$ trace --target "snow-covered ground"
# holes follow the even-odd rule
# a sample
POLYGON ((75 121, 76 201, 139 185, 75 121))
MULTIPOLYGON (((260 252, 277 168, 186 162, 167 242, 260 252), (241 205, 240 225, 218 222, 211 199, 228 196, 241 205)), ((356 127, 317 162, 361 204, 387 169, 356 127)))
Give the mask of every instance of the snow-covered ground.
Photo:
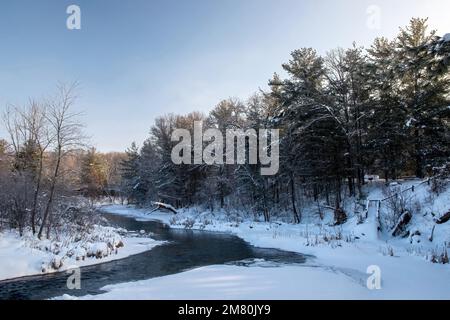
MULTIPOLYGON (((416 184, 413 195, 405 195, 411 201, 417 201, 420 205, 409 225, 409 230, 421 230, 418 234, 400 239, 389 236, 389 231, 377 233, 374 212, 370 211, 365 223, 358 223, 358 216, 350 214, 349 221, 340 227, 314 222, 295 225, 279 222, 266 223, 236 218, 231 219, 226 214, 203 212, 195 209, 183 210, 176 215, 124 206, 115 205, 104 208, 110 212, 133 217, 139 220, 156 220, 164 222, 174 228, 189 228, 232 233, 256 246, 298 252, 315 256, 304 265, 269 267, 257 264, 251 267, 233 266, 209 266, 174 275, 142 281, 104 287, 107 293, 96 296, 87 296, 83 299, 212 299, 216 298, 235 299, 450 299, 450 264, 431 263, 429 258, 432 253, 447 250, 450 242, 450 222, 440 225, 434 223, 435 217, 450 210, 450 189, 431 198, 426 184, 419 185, 420 181, 404 181, 400 189, 407 189, 416 184), (381 270, 381 289, 370 290, 367 286, 368 270, 372 265, 381 270), (429 241, 429 232, 434 224, 435 228, 433 242, 429 241)), ((385 196, 378 186, 368 187, 368 199, 381 199, 385 196)))
MULTIPOLYGON (((249 218, 246 214, 219 212, 213 213, 195 208, 183 209, 176 215, 171 213, 146 209, 138 209, 131 206, 115 205, 103 206, 104 210, 117 214, 132 217, 138 220, 147 221, 151 220, 164 222, 174 228, 184 228, 232 233, 252 244, 259 247, 274 248, 314 255, 322 259, 322 252, 342 253, 347 248, 363 248, 384 255, 403 256, 425 260, 434 252, 439 253, 450 247, 450 221, 443 224, 436 224, 435 220, 450 210, 450 187, 438 195, 432 195, 427 184, 422 183, 418 180, 403 181, 400 189, 408 191, 412 185, 416 186, 414 192, 410 191, 405 192, 403 196, 409 207, 414 207, 411 221, 408 225, 410 236, 400 237, 392 237, 389 230, 377 231, 376 211, 369 209, 367 220, 360 224, 358 215, 354 213, 354 202, 347 200, 346 211, 349 215, 348 221, 342 226, 332 226, 332 213, 328 211, 323 221, 319 221, 319 217, 304 209, 304 220, 302 224, 292 224, 279 221, 274 221, 267 223, 254 219, 249 218), (428 240, 433 232, 433 241, 428 240)), ((386 197, 379 184, 367 186, 368 200, 378 200, 386 197)), ((383 204, 380 211, 387 210, 387 204, 383 204)), ((364 214, 360 209, 359 215, 364 214)))
POLYGON ((162 243, 152 239, 147 236, 119 236, 114 228, 96 226, 94 233, 97 241, 93 242, 75 243, 69 243, 53 242, 46 240, 40 241, 28 234, 21 238, 16 231, 0 232, 0 280, 16 278, 26 276, 67 270, 76 266, 80 267, 102 263, 123 258, 149 250, 162 243))
MULTIPOLYGON (((448 271, 429 275, 423 278, 420 271, 430 271, 425 269, 414 268, 411 274, 406 266, 400 270, 390 269, 383 273, 382 290, 369 290, 365 285, 367 275, 361 271, 355 265, 352 269, 344 270, 305 266, 287 266, 271 268, 260 266, 245 267, 222 265, 215 265, 196 269, 178 274, 147 280, 108 286, 101 288, 108 292, 93 296, 89 295, 79 298, 86 300, 126 300, 131 299, 144 300, 148 299, 181 300, 204 300, 223 299, 238 300, 319 299, 449 299, 450 295, 447 281, 450 275, 448 271)), ((65 294, 61 299, 77 299, 65 294)))

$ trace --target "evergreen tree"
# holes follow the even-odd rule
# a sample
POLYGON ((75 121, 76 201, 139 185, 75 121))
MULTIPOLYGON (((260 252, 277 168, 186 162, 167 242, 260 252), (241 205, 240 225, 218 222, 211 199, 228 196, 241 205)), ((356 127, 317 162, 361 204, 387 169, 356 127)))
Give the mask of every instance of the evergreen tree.
POLYGON ((396 56, 395 43, 389 41, 385 38, 377 38, 369 50, 369 67, 370 71, 368 76, 373 100, 372 109, 368 116, 366 150, 367 148, 367 164, 370 166, 372 173, 379 171, 382 172, 386 181, 390 179, 396 179, 405 169, 407 158, 408 145, 404 142, 408 140, 408 134, 406 125, 407 111, 405 107, 401 104, 398 89, 398 79, 395 69, 395 62, 396 56))
POLYGON ((448 125, 446 121, 448 113, 448 98, 449 88, 448 67, 435 60, 435 55, 429 53, 435 39, 435 30, 428 31, 427 19, 412 18, 408 27, 402 29, 396 41, 397 49, 397 73, 399 77, 400 98, 407 110, 407 125, 409 129, 412 143, 411 154, 413 158, 416 176, 421 177, 425 176, 425 168, 434 165, 448 154, 448 142, 447 137, 448 125))
POLYGON ((316 182, 323 177, 320 171, 333 164, 325 158, 334 149, 329 147, 330 142, 335 142, 332 135, 323 134, 318 131, 335 127, 332 117, 332 111, 326 104, 323 93, 323 84, 325 72, 323 60, 311 47, 293 51, 291 60, 282 67, 289 73, 290 78, 280 82, 275 79, 270 84, 277 89, 272 91, 279 102, 276 121, 283 128, 283 134, 280 145, 280 152, 282 156, 280 160, 281 166, 284 170, 284 176, 290 185, 291 203, 295 222, 300 222, 301 216, 297 203, 297 177, 307 177, 316 182), (330 127, 323 124, 329 121, 330 127))
POLYGON ((156 181, 157 177, 158 170, 161 165, 161 161, 160 157, 157 153, 156 148, 154 143, 151 139, 147 139, 144 143, 142 149, 141 147, 139 162, 140 189, 145 193, 145 201, 158 201, 158 191, 155 185, 154 181, 156 181))
POLYGON ((130 148, 126 149, 126 159, 121 162, 121 169, 123 182, 123 186, 124 192, 127 196, 130 201, 142 201, 145 193, 142 189, 141 183, 140 170, 140 157, 138 148, 135 142, 133 142, 130 148))
POLYGON ((370 105, 370 101, 367 80, 367 63, 361 49, 355 46, 351 49, 346 50, 338 49, 330 52, 326 59, 326 65, 327 69, 326 76, 327 80, 326 89, 327 102, 337 125, 340 129, 344 144, 340 147, 344 152, 345 162, 345 175, 348 185, 348 189, 351 196, 356 195, 356 189, 355 185, 357 185, 359 190, 364 181, 364 166, 363 156, 365 151, 363 148, 363 128, 365 127, 367 111, 370 105))
POLYGON ((105 190, 107 186, 107 172, 106 163, 101 154, 96 152, 95 148, 91 148, 82 158, 81 163, 81 174, 80 181, 85 190, 86 195, 90 197, 97 197, 103 194, 105 194, 105 190))

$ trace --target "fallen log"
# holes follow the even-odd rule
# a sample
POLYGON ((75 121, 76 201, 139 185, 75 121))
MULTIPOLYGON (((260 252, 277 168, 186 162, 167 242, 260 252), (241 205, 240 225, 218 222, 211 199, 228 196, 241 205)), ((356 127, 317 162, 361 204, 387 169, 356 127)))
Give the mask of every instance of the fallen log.
POLYGON ((450 220, 450 211, 449 211, 438 219, 436 221, 437 224, 441 224, 445 223, 450 220))
POLYGON ((396 237, 397 236, 404 235, 406 231, 406 226, 410 221, 412 217, 411 213, 409 211, 405 211, 400 217, 396 225, 393 229, 392 232, 392 236, 396 237))
POLYGON ((164 209, 170 211, 175 214, 177 214, 178 213, 176 209, 172 206, 171 205, 160 202, 152 202, 152 206, 153 204, 155 207, 155 209, 151 212, 158 210, 164 209))

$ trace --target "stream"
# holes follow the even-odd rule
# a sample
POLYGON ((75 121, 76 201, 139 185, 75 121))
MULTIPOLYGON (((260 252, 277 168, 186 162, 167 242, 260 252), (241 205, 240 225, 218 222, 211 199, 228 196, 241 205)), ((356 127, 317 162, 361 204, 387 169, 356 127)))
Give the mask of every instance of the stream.
POLYGON ((131 232, 139 232, 143 229, 153 239, 167 242, 148 251, 122 259, 81 268, 81 290, 69 290, 66 285, 69 275, 65 272, 19 278, 0 282, 0 300, 11 299, 30 300, 48 299, 66 294, 74 296, 93 295, 105 292, 100 289, 107 285, 142 280, 174 274, 195 268, 209 265, 230 264, 252 267, 255 260, 259 261, 264 260, 264 267, 275 267, 285 264, 300 264, 305 262, 307 257, 301 254, 279 250, 258 248, 253 246, 236 236, 224 233, 201 231, 173 229, 162 223, 154 221, 138 221, 133 218, 108 213, 104 213, 105 217, 111 226, 123 228, 131 232))

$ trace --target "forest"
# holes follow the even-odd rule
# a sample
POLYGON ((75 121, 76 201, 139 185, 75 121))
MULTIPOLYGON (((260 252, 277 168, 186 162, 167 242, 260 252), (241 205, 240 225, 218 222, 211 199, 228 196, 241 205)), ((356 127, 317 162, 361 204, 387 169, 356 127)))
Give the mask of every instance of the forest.
POLYGON ((362 187, 369 177, 378 176, 388 182, 402 177, 413 176, 421 178, 448 175, 450 150, 449 52, 450 48, 448 36, 440 37, 427 27, 427 19, 413 18, 408 26, 402 28, 395 39, 377 38, 369 49, 356 46, 348 49, 338 48, 321 57, 313 48, 302 48, 291 53, 291 60, 282 65, 284 77, 275 73, 269 83, 270 90, 260 90, 246 101, 232 98, 221 101, 206 115, 200 112, 192 112, 186 115, 168 115, 157 118, 150 131, 150 136, 140 149, 134 143, 126 152, 126 160, 122 162, 123 194, 133 202, 142 205, 158 200, 180 207, 201 205, 212 210, 219 208, 242 208, 247 212, 263 216, 268 221, 281 212, 289 212, 294 223, 302 222, 302 204, 324 201, 326 205, 334 208, 336 224, 345 221, 346 214, 341 208, 345 198, 365 199, 362 187), (231 165, 175 165, 170 160, 171 151, 175 143, 171 141, 171 132, 178 127, 193 131, 193 121, 204 121, 204 127, 218 129, 224 133, 228 129, 247 129, 272 128, 280 130, 280 172, 274 176, 261 176, 259 164, 231 165))
MULTIPOLYGON (((427 19, 415 18, 393 39, 377 38, 368 49, 355 45, 347 49, 337 48, 321 56, 312 48, 302 48, 292 52, 290 60, 282 64, 281 72, 273 74, 267 90, 259 90, 245 101, 235 98, 228 98, 218 103, 209 113, 193 112, 184 115, 170 114, 157 117, 150 129, 150 135, 140 148, 135 142, 125 152, 101 153, 91 147, 78 114, 73 112, 77 91, 77 85, 60 85, 55 96, 44 101, 32 100, 25 106, 9 106, 3 114, 3 124, 10 135, 0 140, 0 228, 17 228, 20 232, 29 229, 40 239, 70 227, 79 232, 92 222, 92 205, 98 200, 118 201, 145 207, 156 201, 169 204, 177 208, 200 206, 212 211, 237 209, 268 221, 285 212, 292 223, 302 223, 304 205, 316 203, 318 216, 326 206, 333 209, 335 224, 341 224, 348 218, 342 202, 346 199, 365 199, 363 187, 371 179, 378 176, 388 182, 403 177, 448 177, 450 170, 450 36, 441 37, 427 27, 427 19), (203 121, 204 128, 215 128, 224 133, 228 129, 280 129, 279 172, 272 176, 261 175, 261 164, 246 163, 242 164, 173 164, 170 153, 177 142, 172 140, 173 129, 187 129, 193 136, 194 121, 203 121)), ((444 179, 435 179, 433 187, 438 188, 444 179)))

